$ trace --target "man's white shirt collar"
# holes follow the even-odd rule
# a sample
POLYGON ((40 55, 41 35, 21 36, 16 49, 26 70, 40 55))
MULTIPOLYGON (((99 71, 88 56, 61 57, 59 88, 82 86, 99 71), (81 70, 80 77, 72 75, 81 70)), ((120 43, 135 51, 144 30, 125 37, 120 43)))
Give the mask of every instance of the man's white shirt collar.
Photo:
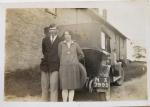
POLYGON ((53 43, 57 37, 57 36, 56 34, 53 38, 51 34, 50 39, 52 43, 53 43))

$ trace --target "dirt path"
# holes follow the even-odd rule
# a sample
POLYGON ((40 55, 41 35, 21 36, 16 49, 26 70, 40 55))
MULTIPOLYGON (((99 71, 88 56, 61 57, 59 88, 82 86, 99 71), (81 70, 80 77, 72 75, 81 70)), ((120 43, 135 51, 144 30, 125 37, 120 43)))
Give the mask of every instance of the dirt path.
POLYGON ((147 83, 145 82, 147 78, 145 73, 143 76, 136 78, 130 81, 125 82, 122 86, 112 86, 111 89, 111 100, 138 100, 147 99, 147 83))
MULTIPOLYGON (((125 82, 122 86, 112 86, 111 89, 111 101, 124 100, 135 100, 146 99, 147 97, 147 88, 146 81, 145 83, 147 76, 146 78, 146 74, 138 78, 136 78, 130 81, 125 82)), ((7 101, 41 101, 40 98, 40 96, 32 96, 28 95, 24 97, 8 96, 6 96, 7 101)), ((76 98, 75 96, 76 101, 93 101, 97 100, 97 99, 96 95, 94 95, 91 93, 86 92, 86 93, 79 92, 78 94, 77 92, 76 98)))
MULTIPOLYGON (((23 71, 19 71, 5 75, 5 100, 8 101, 41 101, 40 96, 41 92, 40 75, 40 71, 38 71, 38 67, 34 69, 28 69, 23 71)), ((146 80, 147 82, 146 71, 146 64, 140 63, 135 62, 128 65, 128 69, 125 72, 125 81, 123 85, 121 86, 111 86, 111 101, 130 100, 142 100, 147 99, 147 85, 146 80), (143 68, 144 66, 144 70, 143 68)), ((97 93, 89 93, 89 92, 85 90, 80 90, 82 91, 76 92, 75 97, 75 101, 101 101, 102 99, 101 100, 98 96, 97 98, 97 93)), ((59 98, 61 102, 61 92, 59 98)))

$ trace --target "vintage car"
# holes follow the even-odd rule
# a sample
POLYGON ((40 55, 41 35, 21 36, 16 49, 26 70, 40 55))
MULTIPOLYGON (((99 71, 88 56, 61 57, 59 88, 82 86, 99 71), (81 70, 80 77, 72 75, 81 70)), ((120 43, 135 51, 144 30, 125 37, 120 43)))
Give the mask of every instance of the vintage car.
MULTIPOLYGON (((101 37, 100 32, 102 31, 101 26, 98 25, 100 24, 91 23, 87 23, 85 24, 66 25, 64 25, 60 26, 59 29, 61 33, 60 35, 63 35, 63 32, 66 31, 70 31, 72 35, 72 38, 79 44, 83 51, 85 55, 85 57, 81 62, 85 67, 86 69, 88 78, 86 83, 85 86, 89 91, 90 93, 95 92, 99 95, 103 93, 105 100, 109 100, 110 98, 110 84, 118 85, 122 85, 122 84, 124 80, 124 70, 122 66, 122 62, 120 61, 117 62, 119 63, 115 65, 111 65, 110 62, 111 61, 110 54, 111 54, 110 49, 106 49, 107 50, 102 49, 101 42, 101 37)), ((108 45, 110 45, 112 44, 108 43, 108 45)), ((110 46, 106 46, 108 47, 110 48, 110 46)), ((109 40, 107 41, 110 42, 109 40)))

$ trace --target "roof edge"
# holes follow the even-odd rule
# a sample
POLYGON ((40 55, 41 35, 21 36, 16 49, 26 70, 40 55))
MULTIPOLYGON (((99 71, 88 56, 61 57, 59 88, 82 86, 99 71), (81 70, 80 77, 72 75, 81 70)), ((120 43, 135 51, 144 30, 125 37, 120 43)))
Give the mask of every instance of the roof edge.
POLYGON ((111 29, 116 31, 118 34, 127 39, 130 39, 128 37, 123 34, 113 26, 107 21, 105 20, 94 12, 90 9, 87 9, 87 11, 91 12, 89 13, 94 13, 91 15, 94 15, 97 19, 98 17, 98 21, 102 22, 104 24, 108 25, 111 29))

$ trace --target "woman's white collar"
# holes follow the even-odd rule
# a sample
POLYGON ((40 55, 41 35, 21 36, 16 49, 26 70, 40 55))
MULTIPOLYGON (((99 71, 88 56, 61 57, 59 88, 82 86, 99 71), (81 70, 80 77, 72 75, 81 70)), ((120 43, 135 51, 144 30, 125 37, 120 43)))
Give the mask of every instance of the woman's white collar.
MULTIPOLYGON (((71 40, 70 44, 71 42, 71 44, 75 42, 71 40)), ((62 42, 67 43, 67 41, 65 40, 62 42)))

